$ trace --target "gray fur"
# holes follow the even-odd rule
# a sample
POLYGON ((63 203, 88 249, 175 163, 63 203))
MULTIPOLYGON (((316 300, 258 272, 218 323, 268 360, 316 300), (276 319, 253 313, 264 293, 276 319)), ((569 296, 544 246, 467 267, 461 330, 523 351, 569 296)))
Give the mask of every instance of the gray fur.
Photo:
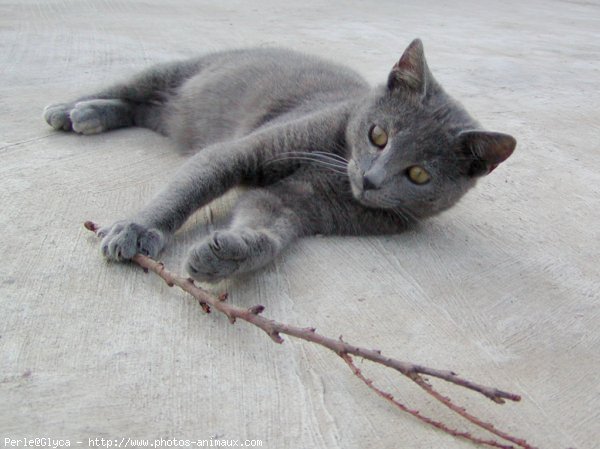
POLYGON ((215 232, 192 247, 186 266, 193 278, 210 282, 265 266, 297 237, 318 234, 360 235, 400 232, 416 220, 431 216, 453 206, 480 176, 488 173, 512 154, 516 141, 506 134, 486 132, 436 83, 427 66, 420 41, 415 39, 394 66, 385 85, 372 88, 354 71, 319 59, 283 49, 242 50, 217 53, 192 60, 156 66, 127 82, 73 102, 49 106, 44 113, 46 121, 55 129, 90 134, 126 126, 143 126, 172 137, 182 150, 193 153, 167 186, 133 217, 103 229, 102 252, 109 260, 129 260, 136 252, 156 256, 191 213, 238 184, 256 187, 238 201, 228 228, 215 232), (416 164, 431 174, 431 181, 418 185, 408 179, 407 171, 416 164), (373 124, 382 127, 389 136, 383 149, 370 143, 369 134, 373 124))

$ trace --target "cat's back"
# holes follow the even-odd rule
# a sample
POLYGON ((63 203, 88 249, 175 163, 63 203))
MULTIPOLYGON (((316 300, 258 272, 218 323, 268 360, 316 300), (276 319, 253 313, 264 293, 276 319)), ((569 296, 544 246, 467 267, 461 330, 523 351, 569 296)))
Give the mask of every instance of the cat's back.
POLYGON ((226 138, 238 137, 268 123, 288 120, 297 115, 349 98, 356 97, 356 93, 368 89, 367 83, 360 75, 347 67, 313 56, 290 50, 278 48, 257 48, 241 50, 234 50, 210 54, 200 58, 199 71, 180 87, 172 101, 170 122, 171 134, 184 147, 202 145, 226 138))
POLYGON ((366 83, 362 77, 352 69, 316 56, 282 48, 252 48, 248 49, 232 50, 210 54, 202 58, 204 62, 203 67, 193 81, 203 83, 225 83, 226 87, 245 86, 250 86, 254 89, 283 93, 280 89, 285 89, 286 95, 295 92, 308 93, 317 91, 326 92, 344 91, 354 88, 366 87, 366 83))

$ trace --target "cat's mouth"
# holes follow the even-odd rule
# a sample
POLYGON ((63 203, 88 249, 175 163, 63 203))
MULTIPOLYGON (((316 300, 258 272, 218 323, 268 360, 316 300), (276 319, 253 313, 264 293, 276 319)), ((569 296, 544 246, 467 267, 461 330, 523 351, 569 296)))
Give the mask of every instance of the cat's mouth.
POLYGON ((362 191, 359 195, 354 197, 363 205, 370 208, 379 209, 394 209, 394 206, 386 202, 382 201, 376 197, 376 192, 362 191))
POLYGON ((373 197, 376 192, 369 191, 365 191, 362 187, 356 185, 355 181, 350 176, 350 181, 353 197, 359 202, 363 205, 370 208, 385 209, 385 207, 381 204, 373 197))
POLYGON ((375 202, 370 200, 363 194, 362 198, 358 198, 362 205, 366 206, 370 208, 383 209, 384 207, 379 204, 375 202))
POLYGON ((381 193, 381 191, 375 190, 365 190, 360 186, 350 177, 350 182, 353 195, 356 200, 364 206, 372 209, 389 210, 393 211, 404 210, 405 206, 402 204, 392 200, 381 193))
POLYGON ((374 191, 365 191, 361 189, 354 190, 355 186, 351 182, 355 199, 366 207, 372 209, 384 210, 392 214, 405 224, 416 223, 419 219, 417 215, 409 209, 399 204, 394 204, 384 198, 386 197, 381 198, 377 197, 378 192, 374 191))

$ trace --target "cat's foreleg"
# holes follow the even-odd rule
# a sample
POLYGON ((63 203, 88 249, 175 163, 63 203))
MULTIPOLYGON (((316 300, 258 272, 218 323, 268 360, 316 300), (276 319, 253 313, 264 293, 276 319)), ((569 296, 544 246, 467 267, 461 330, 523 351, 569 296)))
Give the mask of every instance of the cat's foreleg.
MULTIPOLYGON (((255 180, 260 173, 264 171, 265 164, 279 154, 306 148, 309 136, 321 136, 323 143, 312 138, 312 146, 323 148, 329 139, 327 133, 314 133, 324 122, 323 117, 316 115, 281 128, 269 128, 252 134, 237 140, 217 143, 202 149, 189 159, 173 177, 172 181, 137 214, 130 220, 117 223, 103 232, 105 236, 101 246, 104 254, 110 260, 126 260, 132 258, 137 251, 154 257, 161 250, 170 237, 185 221, 193 212, 241 183, 255 180)), ((275 223, 289 223, 288 209, 277 206, 276 198, 286 198, 287 192, 277 194, 273 193, 262 199, 264 207, 272 209, 273 213, 279 210, 283 211, 282 222, 275 219, 275 223)), ((256 252, 256 256, 247 261, 248 270, 263 263, 261 257, 266 257, 270 250, 267 245, 256 252)), ((269 233, 282 229, 278 226, 270 227, 264 224, 264 232, 253 237, 264 238, 269 233)), ((280 234, 281 242, 287 244, 286 235, 280 234)), ((268 243, 277 249, 278 243, 274 240, 268 243)), ((243 223, 241 211, 238 223, 243 223)), ((240 230, 244 227, 240 224, 236 229, 240 230)))
POLYGON ((140 211, 130 219, 118 222, 99 231, 103 239, 101 246, 104 256, 111 260, 130 260, 137 252, 154 257, 159 253, 171 237, 193 212, 240 183, 253 172, 260 163, 269 147, 267 140, 254 137, 248 137, 237 141, 217 144, 204 148, 188 160, 174 175, 170 183, 161 191, 140 211))
POLYGON ((216 231, 192 247, 186 265, 187 270, 195 280, 213 282, 237 274, 253 271, 266 265, 271 261, 294 240, 304 233, 302 221, 296 212, 285 204, 281 198, 266 189, 258 189, 245 195, 235 208, 231 224, 227 229, 216 231))

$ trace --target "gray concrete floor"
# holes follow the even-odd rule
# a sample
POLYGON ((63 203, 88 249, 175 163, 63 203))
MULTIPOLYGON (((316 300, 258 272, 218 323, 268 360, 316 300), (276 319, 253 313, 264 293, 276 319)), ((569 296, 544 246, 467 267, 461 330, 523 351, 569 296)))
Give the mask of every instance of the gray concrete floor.
MULTIPOLYGON (((469 393, 456 390, 457 399, 482 416, 544 448, 592 448, 600 439, 600 325, 598 252, 600 248, 600 8, 597 2, 519 1, 493 2, 391 1, 367 2, 183 1, 0 1, 0 260, 0 445, 6 437, 102 438, 201 438, 261 439, 267 448, 462 448, 470 445, 433 430, 396 410, 366 389, 335 356, 317 347, 290 340, 278 347, 256 329, 242 324, 230 326, 222 316, 203 316, 190 298, 133 267, 106 263, 100 258, 96 240, 80 226, 88 218, 106 224, 127 215, 152 195, 182 161, 163 138, 146 130, 130 129, 92 137, 53 132, 40 118, 45 104, 70 99, 155 62, 231 47, 281 45, 322 55, 356 68, 374 83, 381 82, 412 37, 422 37, 434 75, 489 128, 514 134, 520 142, 514 156, 469 194, 457 207, 408 234, 390 237, 304 239, 264 271, 214 287, 215 292, 227 289, 234 304, 265 304, 269 316, 294 324, 315 326, 323 333, 382 350, 389 355, 437 367, 453 369, 474 380, 522 394, 522 403, 499 406, 469 393)), ((362 364, 367 373, 405 402, 457 425, 458 421, 397 375, 362 364)), ((208 209, 196 215, 163 257, 166 263, 179 270, 188 245, 212 227, 208 209)), ((210 214, 222 215, 232 197, 211 205, 210 214)))

